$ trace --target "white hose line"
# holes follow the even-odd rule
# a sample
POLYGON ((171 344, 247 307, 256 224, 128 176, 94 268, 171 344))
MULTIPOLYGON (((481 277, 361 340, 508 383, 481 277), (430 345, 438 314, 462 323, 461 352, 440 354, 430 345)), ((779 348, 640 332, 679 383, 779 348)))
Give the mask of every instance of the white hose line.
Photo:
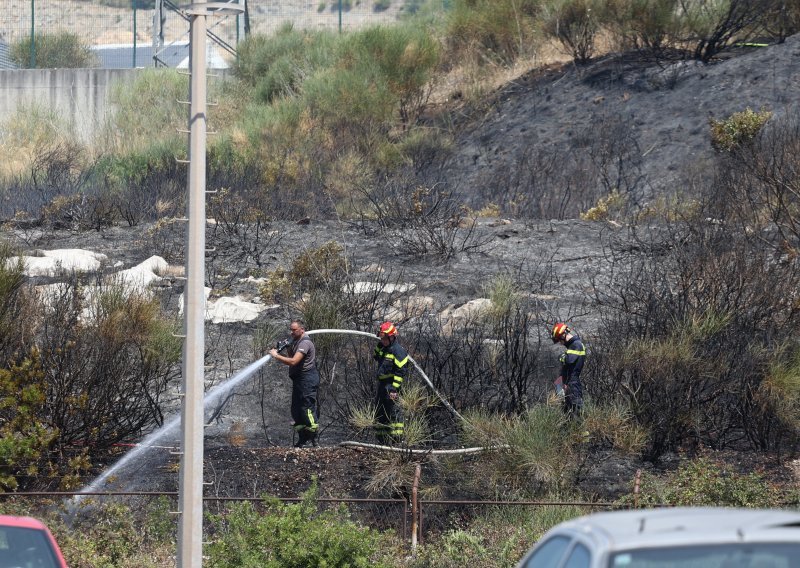
POLYGON ((511 446, 505 445, 486 447, 478 447, 455 449, 437 450, 427 449, 412 449, 403 447, 389 446, 349 441, 345 441, 338 444, 341 447, 346 447, 372 449, 401 453, 410 453, 416 455, 450 455, 469 454, 506 449, 511 446))
MULTIPOLYGON (((445 398, 434 386, 417 362, 409 355, 409 359, 417 370, 421 375, 428 386, 439 399, 442 403, 452 414, 463 422, 467 422, 452 406, 445 398)), ((305 332, 309 335, 328 333, 335 334, 342 334, 359 335, 367 337, 373 340, 378 340, 377 334, 355 330, 333 329, 318 329, 305 332)))

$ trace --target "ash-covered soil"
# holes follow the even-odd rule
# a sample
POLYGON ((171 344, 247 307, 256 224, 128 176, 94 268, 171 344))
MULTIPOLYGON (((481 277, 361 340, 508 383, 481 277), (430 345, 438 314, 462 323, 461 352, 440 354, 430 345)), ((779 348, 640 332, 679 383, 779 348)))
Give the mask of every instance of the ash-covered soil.
POLYGON ((778 122, 795 114, 800 83, 800 36, 794 35, 783 43, 765 47, 735 48, 708 65, 697 61, 649 62, 634 54, 604 56, 584 66, 566 64, 529 72, 501 88, 475 112, 467 112, 451 154, 436 160, 427 175, 453 187, 465 190, 468 195, 496 195, 496 187, 514 173, 526 154, 550 154, 565 159, 574 154, 596 163, 603 160, 602 154, 614 147, 629 146, 623 180, 615 180, 616 164, 603 164, 612 179, 607 180, 621 191, 630 189, 633 197, 644 202, 686 183, 686 178, 701 179, 709 174, 714 151, 710 143, 709 118, 720 120, 746 109, 771 111, 778 122))

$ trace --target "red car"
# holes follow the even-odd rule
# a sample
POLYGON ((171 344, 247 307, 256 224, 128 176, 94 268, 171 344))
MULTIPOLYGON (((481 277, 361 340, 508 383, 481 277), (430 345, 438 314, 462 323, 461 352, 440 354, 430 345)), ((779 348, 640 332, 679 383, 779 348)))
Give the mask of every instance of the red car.
POLYGON ((6 515, 0 515, 0 568, 68 568, 65 560, 53 536, 47 527, 40 521, 30 517, 22 517, 6 515))

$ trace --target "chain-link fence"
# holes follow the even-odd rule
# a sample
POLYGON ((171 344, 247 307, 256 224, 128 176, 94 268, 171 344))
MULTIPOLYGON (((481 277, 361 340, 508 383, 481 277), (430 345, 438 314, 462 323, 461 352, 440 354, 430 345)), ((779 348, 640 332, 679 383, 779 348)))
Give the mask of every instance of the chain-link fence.
MULTIPOLYGON (((190 0, 5 0, 4 9, 0 11, 0 68, 43 67, 37 60, 37 48, 42 49, 42 40, 68 33, 90 48, 94 56, 90 66, 113 68, 160 66, 183 66, 188 55, 189 24, 183 10, 190 4, 190 0)), ((448 0, 222 0, 246 9, 241 15, 222 15, 208 19, 210 62, 216 57, 228 61, 235 56, 235 45, 249 33, 270 34, 288 23, 296 29, 326 29, 346 31, 395 21, 403 15, 414 12, 430 2, 444 6, 448 0)))

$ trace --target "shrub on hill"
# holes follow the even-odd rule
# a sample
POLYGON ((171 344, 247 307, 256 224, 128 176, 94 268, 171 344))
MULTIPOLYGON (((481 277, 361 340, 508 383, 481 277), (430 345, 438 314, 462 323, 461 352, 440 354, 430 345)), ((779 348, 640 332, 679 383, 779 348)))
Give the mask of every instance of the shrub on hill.
POLYGON ((63 31, 51 34, 37 34, 33 40, 29 36, 11 44, 10 49, 10 59, 17 66, 21 68, 37 68, 41 69, 62 68, 87 68, 96 66, 96 58, 89 47, 81 37, 75 33, 63 31))
MULTIPOLYGON (((674 472, 661 479, 646 473, 642 475, 638 504, 645 507, 662 505, 679 506, 720 506, 766 508, 779 506, 780 496, 758 472, 743 474, 732 470, 728 467, 707 457, 702 456, 683 464, 674 472)), ((621 503, 632 504, 634 496, 629 495, 621 499, 621 503)))
POLYGON ((267 568, 303 568, 311 566, 389 567, 380 552, 393 545, 389 536, 364 527, 349 518, 346 508, 318 510, 316 502, 317 487, 315 482, 310 489, 304 493, 302 503, 282 505, 279 501, 266 498, 263 504, 267 511, 259 511, 249 502, 232 505, 227 513, 211 516, 213 540, 207 547, 209 565, 218 568, 262 567, 267 568))

